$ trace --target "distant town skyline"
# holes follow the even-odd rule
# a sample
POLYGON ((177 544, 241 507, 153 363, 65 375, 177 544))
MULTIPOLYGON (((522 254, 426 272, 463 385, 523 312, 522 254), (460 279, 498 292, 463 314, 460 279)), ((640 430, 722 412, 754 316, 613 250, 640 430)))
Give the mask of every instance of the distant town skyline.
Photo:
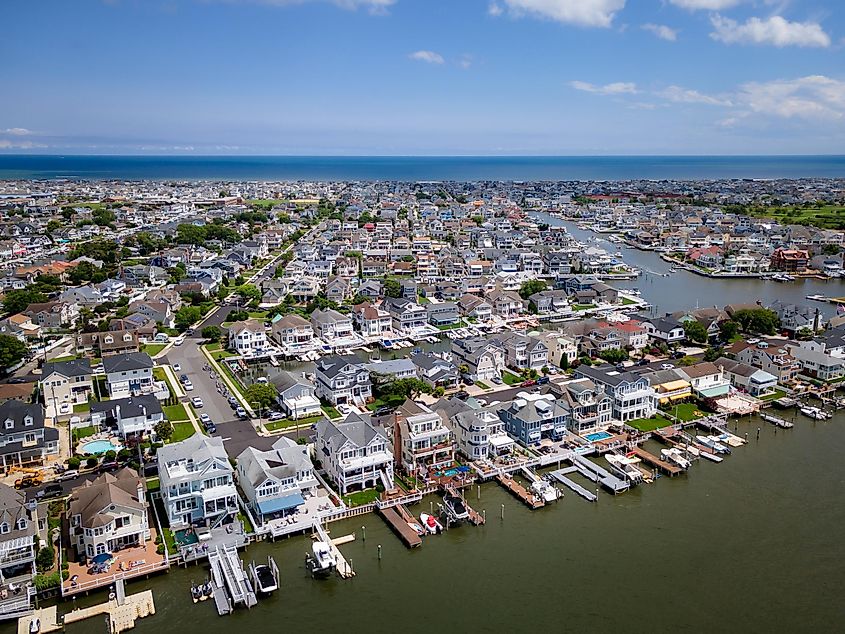
POLYGON ((8 27, 0 44, 6 97, 0 102, 0 153, 75 154, 447 155, 780 154, 842 154, 845 149, 845 8, 832 0, 255 0, 46 0, 36 3, 4 3, 0 16, 8 27))

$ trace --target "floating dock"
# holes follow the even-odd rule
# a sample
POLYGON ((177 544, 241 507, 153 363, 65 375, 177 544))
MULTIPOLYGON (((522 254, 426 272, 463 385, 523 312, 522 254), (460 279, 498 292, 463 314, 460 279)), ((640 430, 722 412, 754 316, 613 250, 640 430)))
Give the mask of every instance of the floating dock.
POLYGON ((545 502, 517 482, 512 477, 499 474, 496 477, 496 481, 507 490, 521 501, 532 510, 536 510, 545 506, 545 502))
POLYGON ((61 625, 58 621, 57 608, 53 606, 33 611, 33 613, 18 620, 18 634, 30 634, 30 623, 37 618, 40 623, 40 633, 46 634, 52 632, 63 630, 65 625, 78 622, 93 617, 104 615, 108 617, 109 625, 111 634, 119 634, 134 627, 137 619, 146 617, 155 613, 155 608, 152 591, 148 590, 128 596, 123 595, 123 580, 117 580, 115 597, 104 603, 85 608, 77 609, 63 615, 61 625))
POLYGON ((600 484, 615 494, 626 491, 630 488, 630 483, 615 476, 600 466, 585 458, 576 454, 571 457, 570 459, 581 474, 591 480, 600 484))
POLYGON ((765 413, 761 413, 760 416, 763 420, 772 424, 778 427, 786 429, 793 428, 794 424, 791 422, 776 416, 769 414, 765 413))
POLYGON ((632 453, 644 461, 659 469, 670 476, 674 476, 680 474, 683 470, 679 467, 670 463, 639 447, 635 447, 632 451, 632 453))
POLYGON ((569 473, 574 473, 580 471, 575 467, 569 467, 550 472, 549 475, 562 484, 568 487, 574 492, 587 500, 591 502, 596 502, 597 498, 596 494, 590 491, 566 477, 569 473))
POLYGON ((218 546, 209 553, 209 562, 211 569, 214 601, 220 615, 229 614, 235 606, 240 605, 250 608, 257 604, 257 598, 240 560, 236 548, 230 544, 222 547, 218 546))
POLYGON ((412 548, 419 547, 422 543, 422 539, 419 535, 408 523, 409 512, 401 505, 398 506, 379 509, 377 511, 408 548, 412 548), (403 513, 396 509, 402 509, 403 513))

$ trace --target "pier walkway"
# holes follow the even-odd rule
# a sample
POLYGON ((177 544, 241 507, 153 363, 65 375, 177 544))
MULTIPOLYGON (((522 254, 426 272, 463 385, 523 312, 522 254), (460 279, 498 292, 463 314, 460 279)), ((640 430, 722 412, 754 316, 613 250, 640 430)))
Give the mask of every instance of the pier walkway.
POLYGON ((495 477, 497 482, 531 509, 535 510, 545 506, 545 502, 517 482, 510 476, 499 475, 495 477))
POLYGON ((580 473, 589 479, 599 483, 606 488, 615 494, 626 491, 630 488, 630 483, 612 474, 600 466, 587 459, 577 455, 573 455, 571 459, 573 465, 577 467, 580 473))
POLYGON ((597 501, 597 497, 594 493, 590 491, 566 477, 570 473, 574 473, 580 471, 575 467, 569 467, 550 472, 550 475, 562 484, 568 487, 574 492, 592 503, 597 501))
POLYGON ((327 544, 335 561, 337 574, 344 579, 352 578, 356 574, 351 565, 346 559, 338 548, 338 544, 346 543, 355 539, 353 535, 335 540, 331 540, 326 530, 320 522, 314 522, 312 538, 317 539, 327 544))
POLYGON ((477 526, 485 524, 486 518, 481 514, 476 511, 468 504, 465 496, 459 494, 457 490, 452 486, 445 486, 444 490, 454 496, 461 498, 468 513, 468 522, 475 526, 477 526))
POLYGON ((103 603, 88 607, 77 609, 62 615, 62 622, 59 623, 56 605, 34 611, 31 615, 18 619, 18 634, 30 634, 30 622, 36 619, 40 622, 40 633, 46 633, 63 630, 66 625, 94 617, 103 615, 107 616, 111 634, 117 634, 133 628, 137 619, 146 617, 155 613, 155 608, 152 591, 147 590, 128 596, 123 595, 122 585, 118 590, 115 597, 103 603))
POLYGON ((660 469, 665 473, 671 476, 679 475, 683 471, 680 467, 673 465, 638 446, 631 451, 642 460, 660 469))
POLYGON ((228 614, 235 605, 244 604, 248 609, 257 604, 257 599, 234 546, 219 546, 209 553, 209 563, 211 568, 214 591, 214 599, 219 614, 228 614))
POLYGON ((408 548, 412 548, 419 547, 422 543, 422 539, 419 535, 408 523, 407 517, 411 515, 401 504, 393 507, 379 508, 378 512, 408 548), (404 511, 405 518, 402 512, 404 511))

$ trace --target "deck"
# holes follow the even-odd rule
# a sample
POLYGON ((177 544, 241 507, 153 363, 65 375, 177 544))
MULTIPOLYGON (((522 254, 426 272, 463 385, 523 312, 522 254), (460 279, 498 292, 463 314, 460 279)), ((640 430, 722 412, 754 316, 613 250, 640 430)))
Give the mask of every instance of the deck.
POLYGON ((56 606, 49 607, 34 611, 31 615, 18 619, 18 634, 29 634, 29 623, 36 618, 40 619, 42 633, 54 632, 64 629, 65 625, 101 615, 107 615, 109 621, 111 634, 117 634, 133 628, 137 619, 146 617, 155 613, 155 607, 151 590, 146 590, 126 597, 122 605, 115 599, 96 605, 71 611, 63 615, 62 624, 58 623, 57 611, 56 606))
POLYGON ((531 509, 535 510, 545 506, 545 502, 517 482, 510 476, 499 475, 495 477, 497 482, 531 509))
MULTIPOLYGON (((422 543, 422 539, 415 530, 410 527, 407 519, 396 509, 405 507, 389 507, 377 510, 381 516, 399 537, 408 548, 412 548, 419 547, 422 543)), ((409 512, 405 511, 406 515, 409 512)))
POLYGON ((671 476, 677 475, 683 472, 681 468, 666 461, 645 450, 640 447, 636 447, 631 451, 642 460, 660 469, 665 473, 671 476))
POLYGON ((591 502, 597 502, 597 495, 578 484, 568 478, 567 475, 570 473, 578 472, 577 467, 569 467, 550 472, 550 475, 556 479, 557 481, 571 489, 572 491, 591 502))
POLYGON ((600 484, 615 494, 626 491, 630 488, 630 483, 615 476, 600 466, 587 459, 577 455, 574 455, 571 460, 580 473, 589 479, 600 484))

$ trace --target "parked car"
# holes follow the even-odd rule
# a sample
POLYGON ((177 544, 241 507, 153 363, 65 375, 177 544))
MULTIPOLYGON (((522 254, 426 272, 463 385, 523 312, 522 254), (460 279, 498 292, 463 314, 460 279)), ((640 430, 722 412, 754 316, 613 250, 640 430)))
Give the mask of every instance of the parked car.
POLYGON ((503 382, 501 378, 497 376, 491 379, 494 384, 502 384, 503 382))
POLYGON ((208 413, 202 413, 199 418, 201 422, 205 425, 211 422, 211 419, 208 413))
POLYGON ((282 412, 274 411, 268 415, 268 420, 270 421, 279 420, 285 418, 284 414, 282 412))
POLYGON ((187 375, 183 373, 184 374, 181 374, 179 378, 182 383, 188 382, 189 380, 189 379, 187 375))
POLYGON ((529 387, 534 385, 538 382, 532 379, 530 379, 521 383, 522 388, 523 387, 529 387))
POLYGON ((58 480, 61 481, 66 481, 74 479, 79 476, 79 471, 75 469, 71 469, 63 472, 59 475, 58 480))
POLYGON ((191 400, 192 405, 196 408, 202 408, 204 405, 203 401, 201 397, 193 397, 191 400))
POLYGON ((209 434, 213 434, 217 431, 216 427, 214 423, 209 421, 209 423, 205 425, 204 426, 206 430, 209 434))
POLYGON ((468 399, 470 395, 469 394, 468 392, 461 390, 463 391, 460 391, 455 394, 455 398, 456 398, 460 400, 464 400, 468 399))
POLYGON ((191 391, 195 388, 194 387, 191 381, 189 380, 185 382, 184 381, 183 386, 186 391, 191 391))
POLYGON ((168 343, 169 341, 169 337, 167 334, 163 333, 159 333, 154 337, 154 341, 158 343, 168 343))
POLYGON ((247 418, 247 413, 244 408, 239 406, 238 408, 237 406, 236 412, 237 416, 241 418, 247 418))
POLYGON ((336 408, 338 412, 344 415, 348 415, 352 412, 352 408, 349 405, 345 404, 338 404, 336 408))
POLYGON ((184 335, 177 337, 173 344, 176 346, 180 346, 184 343, 185 337, 184 335))
POLYGON ((538 385, 548 384, 550 380, 549 377, 543 376, 545 377, 540 377, 536 380, 538 385))
POLYGON ((120 464, 116 461, 107 461, 100 464, 97 470, 100 473, 104 473, 114 471, 120 468, 120 464))
POLYGON ((660 369, 667 370, 672 369, 675 367, 674 364, 668 363, 662 363, 660 367, 662 368, 660 369))
POLYGON ((42 489, 35 493, 36 499, 49 499, 62 496, 65 494, 63 487, 60 483, 51 483, 42 489))
POLYGON ((172 367, 173 371, 178 372, 182 371, 181 370, 181 365, 177 362, 178 363, 174 363, 172 367))
POLYGON ((234 408, 238 408, 238 400, 233 396, 229 396, 228 399, 229 404, 234 408))

